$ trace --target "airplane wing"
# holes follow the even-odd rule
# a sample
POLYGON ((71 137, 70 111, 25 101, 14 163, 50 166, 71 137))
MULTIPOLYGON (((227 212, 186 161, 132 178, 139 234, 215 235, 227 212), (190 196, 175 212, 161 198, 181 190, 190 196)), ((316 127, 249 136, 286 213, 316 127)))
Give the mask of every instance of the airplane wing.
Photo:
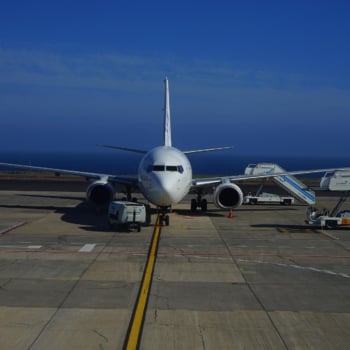
POLYGON ((238 175, 226 176, 222 177, 202 178, 192 179, 192 188, 198 187, 202 187, 214 185, 225 182, 229 182, 247 180, 260 179, 276 177, 286 175, 301 175, 306 174, 319 173, 330 172, 338 170, 349 170, 350 168, 329 168, 325 169, 317 169, 305 170, 291 171, 287 171, 272 173, 268 173, 253 175, 244 175, 246 174, 238 175))
POLYGON ((137 185, 137 178, 128 176, 119 176, 107 174, 89 172, 69 170, 65 169, 61 169, 45 167, 34 166, 17 164, 5 163, 0 163, 0 166, 29 170, 38 171, 45 171, 53 173, 57 175, 64 174, 77 176, 84 177, 88 179, 102 179, 109 182, 121 184, 126 185, 137 185))

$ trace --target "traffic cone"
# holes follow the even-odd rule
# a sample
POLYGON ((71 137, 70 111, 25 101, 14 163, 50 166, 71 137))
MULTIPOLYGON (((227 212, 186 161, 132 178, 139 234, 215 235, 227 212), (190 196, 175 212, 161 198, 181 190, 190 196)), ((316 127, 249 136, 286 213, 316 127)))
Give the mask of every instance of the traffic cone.
POLYGON ((231 208, 229 211, 228 218, 233 218, 234 216, 231 208))

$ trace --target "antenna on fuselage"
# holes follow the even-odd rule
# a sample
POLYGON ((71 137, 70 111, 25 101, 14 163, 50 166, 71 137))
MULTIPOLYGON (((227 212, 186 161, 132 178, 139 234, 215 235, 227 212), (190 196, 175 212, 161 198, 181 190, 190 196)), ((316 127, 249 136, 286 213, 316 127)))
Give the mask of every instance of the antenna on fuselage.
POLYGON ((165 93, 164 114, 164 145, 167 146, 171 147, 172 145, 171 136, 171 132, 170 111, 170 107, 169 88, 169 84, 168 79, 166 76, 164 81, 165 85, 165 93))

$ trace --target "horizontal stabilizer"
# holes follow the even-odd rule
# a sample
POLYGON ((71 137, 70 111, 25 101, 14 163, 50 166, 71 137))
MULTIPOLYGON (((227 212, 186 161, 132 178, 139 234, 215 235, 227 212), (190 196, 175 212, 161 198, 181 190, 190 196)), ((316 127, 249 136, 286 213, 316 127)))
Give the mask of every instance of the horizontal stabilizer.
POLYGON ((120 150, 130 152, 142 154, 146 154, 147 152, 148 151, 137 149, 129 148, 116 146, 104 145, 97 145, 98 147, 112 149, 116 150, 120 150))
POLYGON ((218 151, 232 149, 232 147, 231 146, 227 146, 225 147, 209 148, 205 149, 191 150, 185 151, 182 153, 187 154, 202 153, 207 152, 218 151))

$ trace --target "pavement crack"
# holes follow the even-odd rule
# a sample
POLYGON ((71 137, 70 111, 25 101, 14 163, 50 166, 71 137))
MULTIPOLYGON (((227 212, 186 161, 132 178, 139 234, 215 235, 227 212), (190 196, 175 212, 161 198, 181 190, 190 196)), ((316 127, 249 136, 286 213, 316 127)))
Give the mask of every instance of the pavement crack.
POLYGON ((206 350, 206 347, 203 334, 202 328, 199 324, 199 333, 202 345, 202 349, 205 350, 206 350))
POLYGON ((7 288, 6 287, 12 280, 12 278, 10 278, 6 280, 0 287, 0 289, 6 290, 7 288))
MULTIPOLYGON (((107 337, 98 331, 94 329, 91 331, 93 332, 102 338, 103 338, 106 343, 108 343, 109 340, 108 337, 107 337)), ((101 343, 100 346, 101 348, 101 343)))

